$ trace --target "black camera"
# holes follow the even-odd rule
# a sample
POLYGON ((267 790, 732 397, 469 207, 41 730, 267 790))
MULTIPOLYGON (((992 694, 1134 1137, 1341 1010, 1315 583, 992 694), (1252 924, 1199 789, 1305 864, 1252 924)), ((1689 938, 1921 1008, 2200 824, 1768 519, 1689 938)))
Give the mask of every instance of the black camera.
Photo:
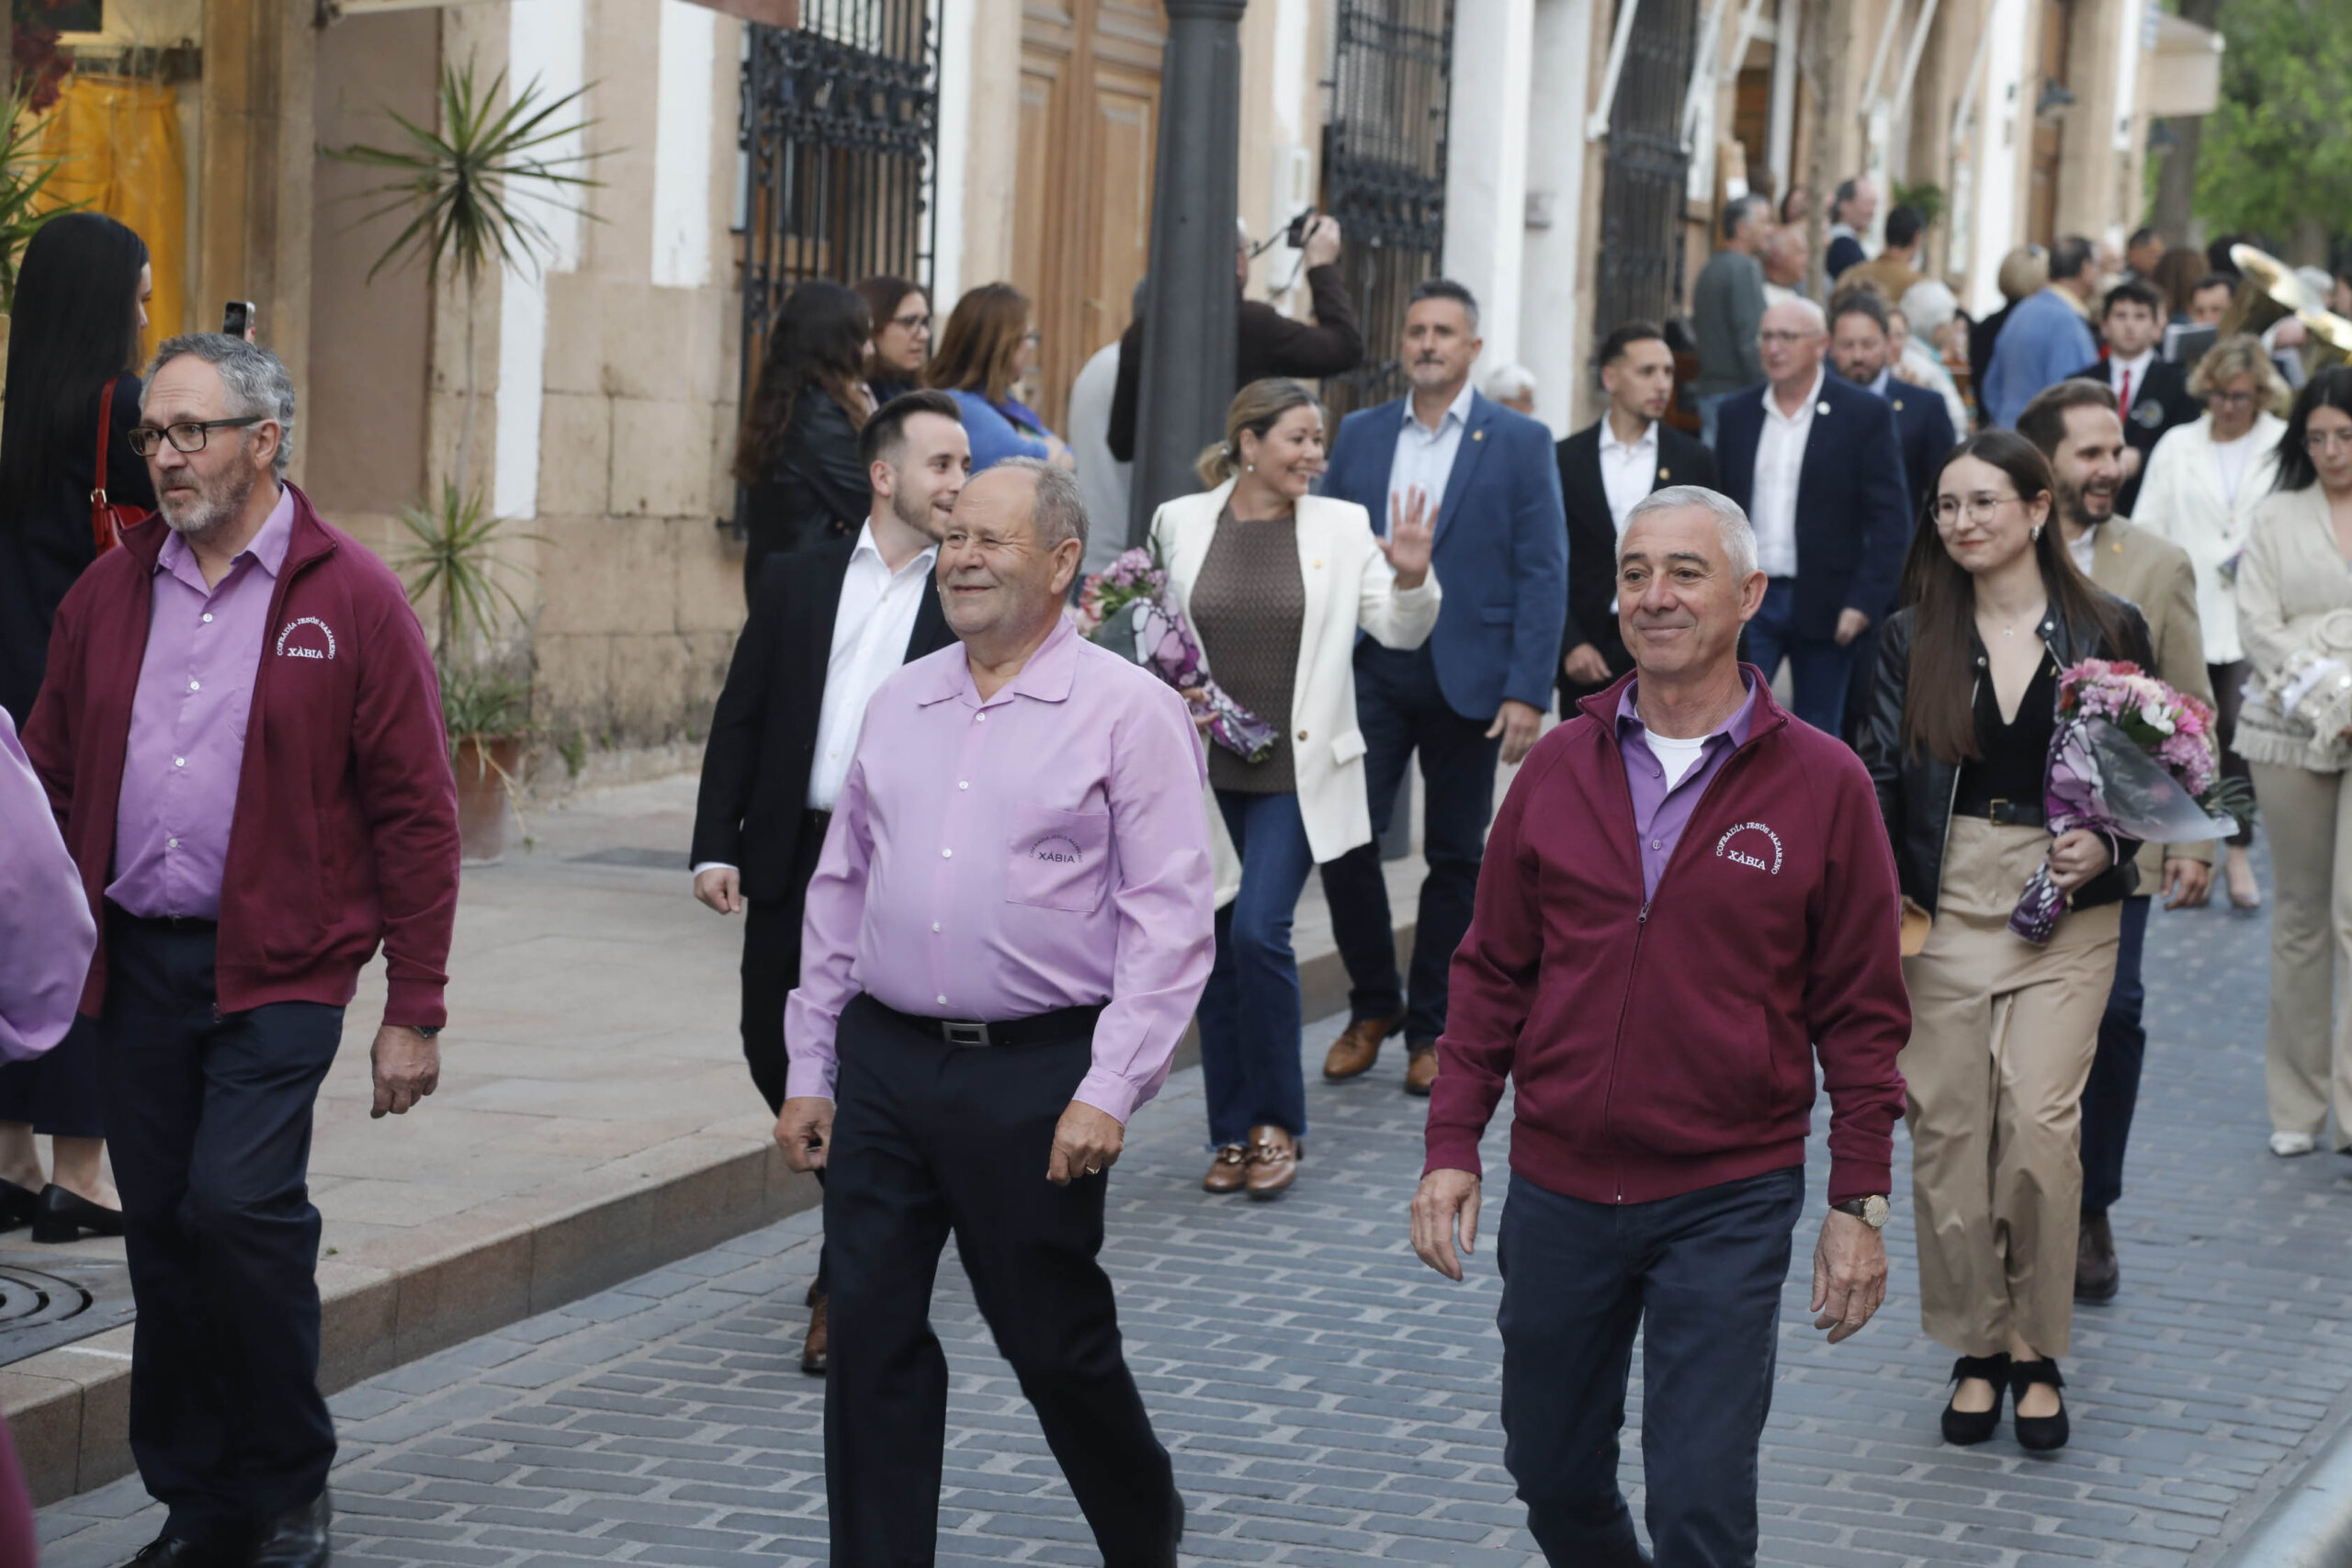
POLYGON ((1285 243, 1294 250, 1303 249, 1307 230, 1317 215, 1313 209, 1302 209, 1291 221, 1284 234, 1285 243))

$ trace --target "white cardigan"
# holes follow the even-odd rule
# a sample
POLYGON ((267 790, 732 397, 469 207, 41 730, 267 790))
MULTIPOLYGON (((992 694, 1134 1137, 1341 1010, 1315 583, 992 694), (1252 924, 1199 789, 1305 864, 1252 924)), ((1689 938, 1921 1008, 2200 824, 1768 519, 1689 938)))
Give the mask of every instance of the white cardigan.
MULTIPOLYGON (((1363 760, 1366 745, 1358 727, 1352 659, 1358 627, 1392 649, 1416 649, 1427 640, 1437 621, 1442 592, 1433 570, 1420 588, 1400 590, 1362 505, 1312 494, 1298 501, 1294 524, 1305 594, 1300 649, 1294 686, 1290 736, 1301 813, 1313 859, 1323 863, 1373 839, 1363 760)), ((1167 570, 1171 592, 1189 621, 1191 596, 1233 486, 1230 480, 1212 491, 1167 502, 1155 513, 1151 534, 1155 554, 1167 570)), ((1212 822, 1222 840, 1221 813, 1211 810, 1212 822)))
POLYGON ((2277 446, 2286 430, 2286 422, 2267 412, 2258 412, 2251 435, 2255 445, 2233 504, 2223 501, 2211 436, 2211 413, 2165 433, 2150 455, 2131 522, 2181 547, 2189 556, 2196 574, 2198 610, 2207 661, 2214 666, 2236 662, 2245 657, 2238 628, 2233 583, 2236 559, 2246 544, 2253 512, 2272 491, 2278 473, 2277 446))

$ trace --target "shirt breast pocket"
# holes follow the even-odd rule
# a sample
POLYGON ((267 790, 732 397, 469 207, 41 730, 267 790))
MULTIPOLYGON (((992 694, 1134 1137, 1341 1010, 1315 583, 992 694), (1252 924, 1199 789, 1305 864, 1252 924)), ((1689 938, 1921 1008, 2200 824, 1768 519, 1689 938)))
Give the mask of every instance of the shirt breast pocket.
POLYGON ((1032 807, 1017 813, 1008 847, 1006 900, 1011 903, 1073 912, 1091 912, 1099 907, 1107 889, 1111 821, 1106 812, 1069 812, 1032 807))

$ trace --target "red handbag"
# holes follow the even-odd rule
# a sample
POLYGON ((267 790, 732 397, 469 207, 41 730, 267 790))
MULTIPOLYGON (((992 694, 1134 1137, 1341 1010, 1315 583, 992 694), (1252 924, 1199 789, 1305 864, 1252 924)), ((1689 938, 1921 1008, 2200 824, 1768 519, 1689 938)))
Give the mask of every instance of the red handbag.
POLYGON ((110 379, 101 392, 91 506, 91 526, 96 556, 102 556, 119 543, 121 533, 145 520, 151 513, 145 507, 110 502, 105 487, 107 471, 107 454, 115 385, 110 379))

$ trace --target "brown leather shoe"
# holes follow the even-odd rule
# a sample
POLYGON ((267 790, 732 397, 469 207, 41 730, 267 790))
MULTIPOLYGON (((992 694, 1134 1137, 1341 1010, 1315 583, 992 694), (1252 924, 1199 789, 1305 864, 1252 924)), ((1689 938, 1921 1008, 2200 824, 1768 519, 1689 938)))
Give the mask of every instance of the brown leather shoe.
POLYGON ((1363 1019, 1352 1021, 1330 1047, 1323 1069, 1327 1080, 1339 1081, 1363 1075, 1374 1066, 1382 1042, 1400 1030, 1405 1017, 1401 1014, 1388 1020, 1363 1019))
POLYGON ((2105 1213, 2082 1216, 2074 1292, 2076 1301, 2103 1302, 2115 1298, 2120 1285, 2120 1270, 2108 1216, 2105 1213))
POLYGON ((1244 1145, 1229 1144, 1219 1148, 1202 1182, 1204 1190, 1215 1194, 1226 1194, 1242 1190, 1248 1179, 1248 1151, 1244 1145))
POLYGON ((1411 1048, 1404 1084, 1405 1091, 1412 1095, 1425 1097, 1429 1095, 1438 1076, 1439 1063, 1437 1049, 1434 1044, 1411 1048))
POLYGON ((1285 1129, 1269 1123, 1251 1129, 1251 1144, 1248 1156, 1246 1189, 1250 1199, 1261 1201, 1277 1198, 1294 1183, 1300 1154, 1295 1140, 1285 1129))
POLYGON ((804 1343, 801 1369, 805 1374, 820 1377, 825 1375, 827 1369, 829 1332, 829 1300, 820 1299, 812 1309, 810 1322, 804 1343))

